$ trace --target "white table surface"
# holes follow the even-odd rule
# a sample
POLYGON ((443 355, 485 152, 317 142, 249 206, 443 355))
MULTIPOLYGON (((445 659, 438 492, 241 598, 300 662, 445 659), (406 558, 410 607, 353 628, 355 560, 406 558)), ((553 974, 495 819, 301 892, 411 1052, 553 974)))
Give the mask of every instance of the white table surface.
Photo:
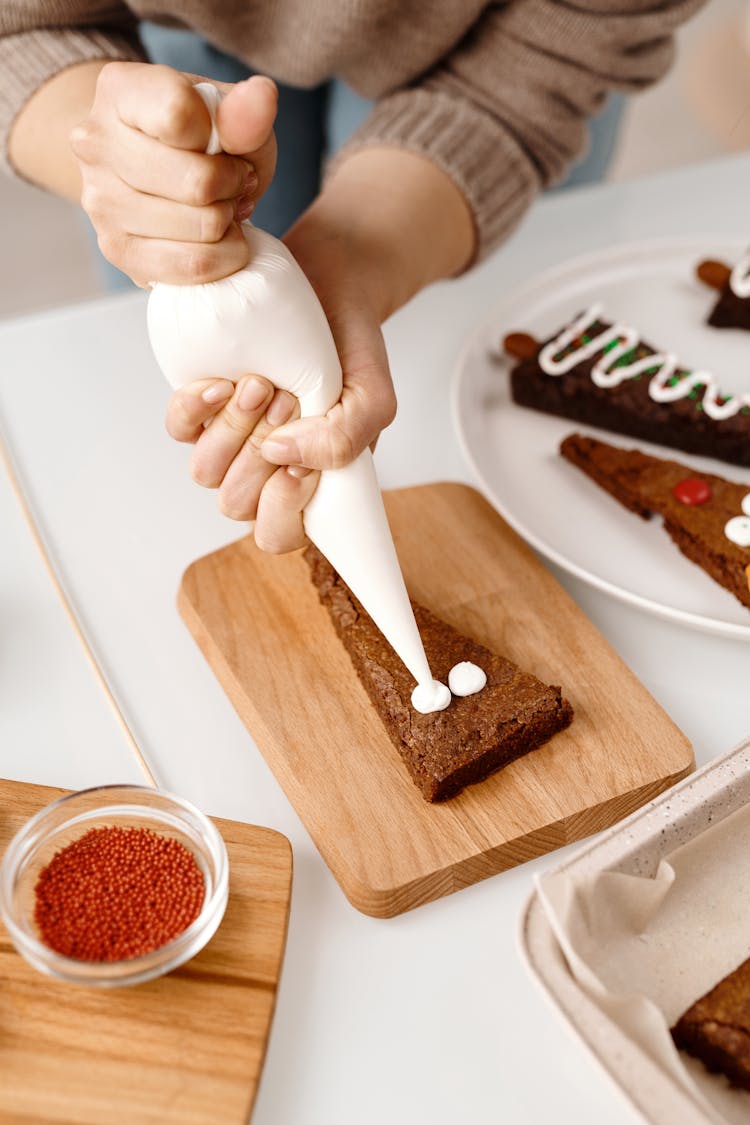
MULTIPOLYGON (((635 1113, 567 1029, 522 965, 517 948, 518 919, 535 874, 563 859, 560 851, 392 920, 374 920, 350 907, 177 615, 174 602, 180 574, 193 559, 237 537, 240 529, 215 513, 213 497, 191 483, 186 472, 187 451, 166 439, 162 421, 168 393, 148 349, 143 294, 132 294, 0 325, 0 422, 49 550, 103 671, 160 784, 194 800, 207 813, 275 827, 293 843, 295 872, 287 953, 254 1125, 488 1124, 562 1122, 633 1125, 635 1113)), ((504 289, 572 255, 616 242, 668 235, 697 235, 746 236, 750 155, 652 178, 546 198, 502 251, 461 281, 435 286, 392 319, 385 331, 400 401, 399 418, 379 443, 377 461, 384 488, 442 479, 471 481, 452 428, 448 393, 458 351, 504 289)), ((9 485, 0 475, 0 776, 74 788, 143 778, 49 583, 9 485)), ((694 743, 699 765, 730 748, 750 731, 750 650, 746 643, 695 632, 646 614, 556 572, 562 583, 694 743)))

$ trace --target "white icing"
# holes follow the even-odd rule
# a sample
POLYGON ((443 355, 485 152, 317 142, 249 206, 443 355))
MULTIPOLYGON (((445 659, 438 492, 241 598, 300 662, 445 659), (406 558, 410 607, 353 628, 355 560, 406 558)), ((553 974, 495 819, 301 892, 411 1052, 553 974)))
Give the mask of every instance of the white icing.
POLYGON ((478 666, 469 661, 465 661, 457 664, 451 668, 448 678, 448 685, 453 695, 462 697, 477 693, 485 687, 487 680, 486 673, 478 666))
POLYGON ((730 276, 730 287, 736 296, 743 298, 750 297, 750 250, 735 264, 730 276))
MULTIPOLYGON (((242 227, 250 252, 249 266, 220 281, 194 286, 155 285, 150 294, 147 313, 149 335, 156 360, 175 389, 201 377, 224 377, 235 381, 245 373, 256 372, 298 397, 302 416, 321 416, 339 400, 342 388, 342 373, 334 340, 315 292, 284 243, 245 222, 242 227)), ((303 513, 306 532, 358 598, 420 686, 434 683, 407 593, 387 521, 370 451, 366 450, 345 468, 323 472, 315 494, 303 513)), ((214 119, 217 103, 214 86, 197 85, 214 119)))
POLYGON ((741 547, 750 547, 750 491, 742 499, 741 504, 741 508, 744 515, 733 517, 725 524, 724 533, 729 540, 741 547))
POLYGON ((418 683, 411 695, 412 706, 420 713, 427 714, 446 709, 451 701, 451 692, 447 686, 435 679, 428 682, 418 683))
POLYGON ((660 368, 649 382, 648 393, 653 400, 661 403, 670 402, 685 397, 699 385, 703 385, 702 408, 712 420, 722 420, 733 416, 743 407, 750 407, 750 393, 726 397, 722 395, 713 374, 705 371, 695 371, 682 375, 676 384, 668 385, 678 366, 677 357, 671 353, 653 353, 621 366, 615 366, 623 356, 641 342, 636 330, 626 325, 614 324, 561 358, 556 358, 580 336, 585 335, 599 318, 602 310, 600 305, 593 305, 540 351, 538 362, 544 372, 553 376, 562 375, 616 341, 615 346, 604 352, 591 371, 592 381, 601 388, 614 387, 626 379, 635 377, 654 367, 660 368), (717 401, 719 397, 726 398, 722 404, 717 401))
POLYGON ((725 525, 724 532, 727 538, 740 547, 750 547, 750 516, 743 515, 731 518, 725 525))

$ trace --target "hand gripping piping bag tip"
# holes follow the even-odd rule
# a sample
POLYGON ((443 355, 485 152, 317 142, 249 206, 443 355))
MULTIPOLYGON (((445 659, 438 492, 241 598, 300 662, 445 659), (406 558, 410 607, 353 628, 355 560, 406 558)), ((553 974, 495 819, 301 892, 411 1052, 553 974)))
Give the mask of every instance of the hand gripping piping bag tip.
MULTIPOLYGON (((251 253, 247 267, 219 281, 190 286, 156 284, 149 295, 147 318, 150 342, 157 361, 173 389, 200 378, 221 377, 236 381, 245 374, 257 372, 298 398, 302 417, 323 415, 341 398, 342 372, 333 337, 318 298, 300 267, 283 243, 247 222, 241 225, 251 253)), ((433 681, 403 579, 383 505, 369 448, 345 468, 325 471, 303 516, 306 534, 337 570, 420 685, 431 685, 433 681)), ((195 85, 211 114, 213 126, 207 151, 210 155, 221 151, 214 119, 222 94, 209 83, 195 85)))

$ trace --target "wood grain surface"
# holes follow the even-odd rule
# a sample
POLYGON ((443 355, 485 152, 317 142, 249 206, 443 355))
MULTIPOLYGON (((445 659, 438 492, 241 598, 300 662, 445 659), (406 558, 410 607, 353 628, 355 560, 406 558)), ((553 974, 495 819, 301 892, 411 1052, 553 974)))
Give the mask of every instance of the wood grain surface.
POLYGON ((607 827, 688 773, 695 765, 689 742, 532 552, 474 489, 459 484, 435 484, 385 493, 386 505, 410 594, 453 625, 551 684, 561 684, 576 713, 572 726, 544 746, 443 804, 428 805, 413 785, 356 676, 311 583, 301 553, 280 557, 265 556, 248 537, 195 562, 185 573, 179 596, 179 610, 350 902, 365 913, 387 918, 607 827))
MULTIPOLYGON (((164 978, 128 988, 100 990, 56 982, 30 967, 14 949, 4 928, 0 923, 0 1122, 85 1123, 92 1125, 234 1125, 248 1121, 260 1078, 273 1011, 286 936, 292 873, 291 849, 285 837, 273 831, 231 821, 215 820, 228 848, 230 870, 229 899, 225 917, 214 937, 198 955, 164 978)), ((0 780, 0 853, 28 817, 63 794, 62 790, 0 780)))

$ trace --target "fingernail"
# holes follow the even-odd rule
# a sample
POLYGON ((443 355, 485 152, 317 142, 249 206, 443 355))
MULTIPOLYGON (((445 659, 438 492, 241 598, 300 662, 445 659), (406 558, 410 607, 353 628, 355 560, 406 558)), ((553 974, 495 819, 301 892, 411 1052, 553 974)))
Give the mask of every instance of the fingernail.
POLYGON ((206 404, 216 404, 228 399, 232 395, 234 388, 234 384, 226 380, 213 383, 202 392, 201 397, 206 404))
POLYGON ((297 479, 301 479, 307 476, 313 470, 301 465, 289 465, 287 469, 288 474, 297 479))
POLYGON ((255 204, 253 201, 249 201, 241 205, 238 204, 236 215, 237 221, 242 222, 249 218, 255 208, 255 204))
POLYGON ((268 438, 262 443, 261 454, 264 458, 272 463, 281 464, 287 464, 291 462, 299 462, 301 459, 299 450, 295 441, 291 439, 282 439, 268 438))
POLYGON ((294 397, 287 392, 281 391, 277 391, 272 400, 266 413, 266 420, 268 424, 274 427, 280 426, 290 419, 294 409, 294 397))
POLYGON ((238 404, 241 410, 248 412, 256 411, 263 403, 268 395, 268 384, 255 376, 249 376, 243 383, 240 389, 238 397, 238 404))
POLYGON ((242 194, 251 194, 257 189, 258 183, 258 177, 254 169, 251 168, 247 175, 246 175, 242 189, 242 194))

